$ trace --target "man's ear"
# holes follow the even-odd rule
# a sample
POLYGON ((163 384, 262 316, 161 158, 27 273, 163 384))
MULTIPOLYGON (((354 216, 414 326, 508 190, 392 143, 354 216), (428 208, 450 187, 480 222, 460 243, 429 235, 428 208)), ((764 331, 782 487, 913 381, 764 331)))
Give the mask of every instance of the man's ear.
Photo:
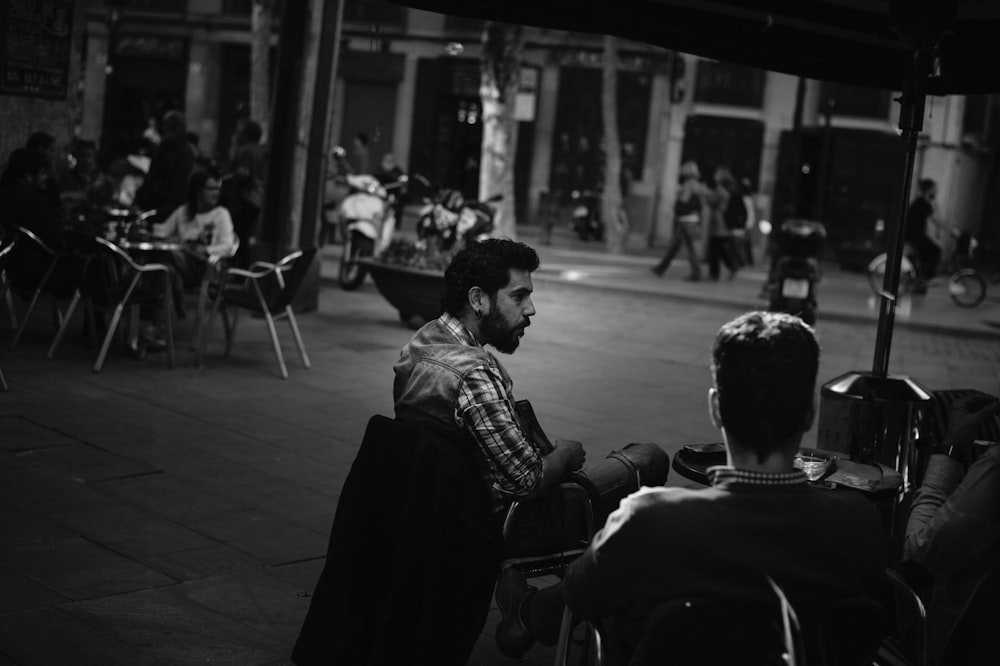
POLYGON ((490 299, 486 292, 480 286, 472 286, 468 292, 468 302, 474 313, 477 311, 485 313, 489 311, 490 299))
POLYGON ((722 428, 721 412, 719 402, 719 394, 717 388, 713 387, 708 390, 708 404, 710 417, 714 427, 721 430, 722 428))

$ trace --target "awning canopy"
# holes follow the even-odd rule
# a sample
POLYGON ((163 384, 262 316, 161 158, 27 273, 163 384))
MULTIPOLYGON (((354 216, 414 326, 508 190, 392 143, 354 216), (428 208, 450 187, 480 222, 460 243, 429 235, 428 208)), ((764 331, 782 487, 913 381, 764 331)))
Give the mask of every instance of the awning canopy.
POLYGON ((937 44, 937 64, 927 81, 928 94, 970 94, 1000 92, 1000 72, 994 70, 1000 37, 1000 0, 620 0, 390 0, 396 4, 436 12, 555 29, 614 35, 708 58, 730 61, 795 75, 841 83, 894 90, 902 89, 917 45, 928 40, 937 44))

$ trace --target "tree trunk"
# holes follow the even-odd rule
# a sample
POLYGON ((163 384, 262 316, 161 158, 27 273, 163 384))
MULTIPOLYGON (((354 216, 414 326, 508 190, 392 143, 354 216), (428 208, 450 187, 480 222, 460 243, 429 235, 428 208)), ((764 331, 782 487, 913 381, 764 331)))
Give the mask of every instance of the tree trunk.
POLYGON ((252 8, 251 51, 250 118, 261 125, 266 140, 270 113, 271 91, 269 71, 269 57, 274 3, 273 0, 254 0, 252 8))
POLYGON ((492 235, 496 237, 516 238, 516 228, 514 190, 514 170, 517 136, 517 123, 513 115, 513 103, 517 91, 520 69, 520 60, 523 49, 523 30, 522 26, 488 22, 484 28, 483 40, 480 96, 481 94, 483 132, 480 162, 480 198, 485 199, 497 194, 502 195, 492 235))
POLYGON ((625 211, 621 183, 622 159, 621 147, 618 130, 617 97, 617 39, 612 36, 605 36, 604 41, 602 93, 603 147, 605 160, 604 181, 602 195, 602 218, 605 228, 605 241, 608 252, 618 254, 624 253, 628 231, 628 219, 625 211))

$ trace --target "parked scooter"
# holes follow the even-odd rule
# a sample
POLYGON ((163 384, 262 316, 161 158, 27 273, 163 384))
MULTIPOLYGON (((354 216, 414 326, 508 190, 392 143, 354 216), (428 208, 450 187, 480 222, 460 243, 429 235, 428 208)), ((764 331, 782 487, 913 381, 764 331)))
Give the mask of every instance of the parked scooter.
POLYGON ((338 206, 338 213, 344 244, 338 279, 340 286, 347 291, 357 289, 363 282, 367 274, 367 269, 360 259, 371 257, 385 249, 391 240, 396 224, 392 192, 406 184, 407 180, 405 175, 395 182, 383 186, 375 177, 365 174, 359 175, 347 174, 344 178, 350 190, 338 206))
POLYGON ((488 238, 493 230, 496 221, 497 209, 493 204, 503 199, 499 193, 483 201, 468 201, 457 190, 443 189, 432 199, 427 200, 420 212, 416 227, 418 240, 440 237, 440 250, 451 250, 458 244, 463 245, 488 238))
POLYGON ((604 225, 601 219, 601 192, 587 190, 581 191, 575 190, 570 194, 573 204, 571 217, 569 225, 570 229, 577 234, 580 239, 586 241, 593 239, 600 242, 604 235, 604 225))
POLYGON ((771 279, 769 310, 794 314, 810 325, 815 324, 817 306, 817 286, 819 279, 819 255, 826 237, 825 227, 818 222, 796 219, 784 221, 776 233, 775 240, 779 254, 771 279))

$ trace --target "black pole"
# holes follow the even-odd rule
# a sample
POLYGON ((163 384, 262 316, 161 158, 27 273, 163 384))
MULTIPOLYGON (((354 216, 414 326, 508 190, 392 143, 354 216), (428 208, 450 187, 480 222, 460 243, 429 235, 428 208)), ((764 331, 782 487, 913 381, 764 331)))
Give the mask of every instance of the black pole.
POLYGON ((884 294, 881 299, 873 366, 874 377, 887 377, 902 260, 910 187, 915 162, 917 141, 922 125, 925 105, 927 77, 931 71, 932 56, 925 47, 915 52, 908 77, 904 84, 900 102, 900 119, 899 123, 905 142, 904 166, 898 206, 896 227, 887 235, 888 242, 886 268, 882 290, 884 294))
POLYGON ((318 220, 321 210, 321 201, 325 175, 330 107, 335 78, 337 74, 342 11, 342 0, 328 0, 323 3, 321 32, 319 38, 316 78, 310 124, 309 145, 307 156, 299 239, 299 248, 310 248, 316 245, 318 220))
POLYGON ((269 126, 269 163, 265 197, 263 204, 261 238, 266 245, 266 252, 273 261, 282 256, 290 241, 290 217, 293 186, 294 161, 298 143, 299 107, 302 85, 302 74, 305 68, 305 48, 307 40, 310 1, 285 1, 282 13, 274 101, 269 126))

